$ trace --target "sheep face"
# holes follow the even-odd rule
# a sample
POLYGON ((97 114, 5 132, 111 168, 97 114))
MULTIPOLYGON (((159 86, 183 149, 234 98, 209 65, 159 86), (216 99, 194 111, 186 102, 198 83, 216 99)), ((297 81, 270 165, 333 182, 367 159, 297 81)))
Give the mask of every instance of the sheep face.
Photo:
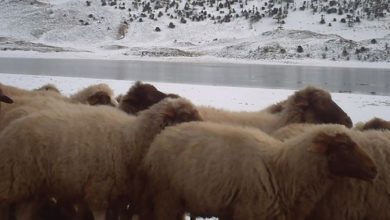
POLYGON ((105 92, 101 91, 99 91, 88 97, 87 101, 89 105, 102 105, 117 106, 117 105, 116 101, 113 101, 110 95, 105 92))
POLYGON ((174 125, 180 123, 194 121, 201 121, 202 119, 199 113, 194 105, 190 102, 185 99, 181 98, 169 98, 163 101, 167 104, 164 106, 163 117, 163 127, 174 125))
POLYGON ((141 82, 137 82, 129 91, 126 95, 122 97, 120 103, 119 108, 126 112, 130 114, 136 114, 141 111, 146 109, 156 103, 167 97, 175 98, 180 97, 174 94, 166 94, 156 89, 153 85, 147 84, 142 84, 141 82))
POLYGON ((330 135, 325 133, 321 133, 316 136, 310 149, 310 150, 318 153, 322 153, 326 155, 327 159, 328 166, 330 173, 336 176, 342 176, 355 178, 364 180, 368 181, 372 180, 376 177, 377 173, 377 169, 375 164, 371 157, 360 148, 347 134, 343 133, 334 134, 330 135))
POLYGON ((367 122, 363 125, 362 130, 376 129, 377 130, 382 129, 386 130, 390 130, 390 121, 387 121, 379 118, 375 118, 367 122))
POLYGON ((0 90, 0 102, 2 102, 10 104, 14 102, 14 101, 3 93, 1 89, 0 90))
POLYGON ((302 116, 301 121, 307 123, 327 123, 342 124, 348 127, 352 127, 352 122, 350 118, 332 99, 330 94, 326 91, 310 87, 295 93, 294 101, 295 105, 299 108, 303 115, 302 116))

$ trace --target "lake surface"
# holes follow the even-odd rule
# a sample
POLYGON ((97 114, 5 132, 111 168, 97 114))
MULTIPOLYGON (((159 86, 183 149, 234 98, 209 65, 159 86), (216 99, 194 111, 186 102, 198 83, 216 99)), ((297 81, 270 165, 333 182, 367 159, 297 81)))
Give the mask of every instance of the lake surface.
POLYGON ((246 87, 272 88, 298 89, 308 85, 320 86, 333 92, 347 92, 386 95, 390 95, 390 69, 362 68, 326 67, 306 66, 272 65, 244 64, 198 63, 176 62, 135 61, 115 60, 55 59, 25 58, 0 58, 0 72, 5 73, 58 76, 80 77, 110 79, 127 80, 136 80, 162 82, 231 86, 246 87))

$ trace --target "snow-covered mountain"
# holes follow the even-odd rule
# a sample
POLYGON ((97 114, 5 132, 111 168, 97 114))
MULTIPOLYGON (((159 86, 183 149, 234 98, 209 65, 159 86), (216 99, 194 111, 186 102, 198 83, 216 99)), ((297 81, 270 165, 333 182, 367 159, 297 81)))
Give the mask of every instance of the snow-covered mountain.
POLYGON ((4 51, 15 50, 47 52, 76 52, 80 54, 104 54, 116 57, 142 56, 165 57, 175 56, 196 57, 204 55, 227 58, 236 58, 250 60, 310 59, 379 61, 390 62, 390 0, 225 0, 17 0, 0 0, 0 50, 4 51))

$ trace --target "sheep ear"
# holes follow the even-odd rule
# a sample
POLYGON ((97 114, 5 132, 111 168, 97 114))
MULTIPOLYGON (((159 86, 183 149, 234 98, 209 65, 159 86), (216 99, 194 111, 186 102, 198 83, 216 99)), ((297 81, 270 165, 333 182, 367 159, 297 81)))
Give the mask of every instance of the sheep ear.
POLYGON ((110 96, 107 93, 100 91, 96 93, 89 97, 88 96, 87 102, 91 105, 108 104, 109 104, 111 100, 110 96))
POLYGON ((314 152, 317 153, 327 153, 329 149, 328 148, 328 143, 331 137, 331 136, 325 133, 321 132, 316 136, 312 142, 313 143, 309 146, 308 151, 314 152))
POLYGON ((169 120, 173 119, 176 115, 176 110, 173 108, 168 108, 168 110, 167 108, 165 112, 164 112, 167 119, 169 120))
POLYGON ((0 97, 0 101, 6 103, 10 104, 14 102, 12 99, 5 95, 2 95, 1 93, 0 97))

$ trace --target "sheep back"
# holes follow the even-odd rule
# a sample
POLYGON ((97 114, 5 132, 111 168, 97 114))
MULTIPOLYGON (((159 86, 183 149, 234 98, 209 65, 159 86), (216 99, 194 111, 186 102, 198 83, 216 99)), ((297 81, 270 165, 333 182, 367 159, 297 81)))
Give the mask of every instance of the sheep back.
MULTIPOLYGON (((273 204, 262 204, 262 201, 270 201, 270 199, 262 199, 262 197, 274 197, 275 185, 267 167, 264 163, 268 154, 276 149, 279 142, 256 130, 248 128, 242 128, 208 122, 190 122, 167 128, 155 138, 145 158, 145 166, 155 184, 160 189, 168 188, 173 185, 175 186, 164 199, 171 200, 183 201, 186 207, 180 207, 197 215, 212 214, 216 216, 223 216, 229 214, 223 212, 234 206, 233 203, 241 203, 240 209, 246 210, 251 209, 260 210, 256 207, 247 207, 251 204, 267 207, 273 204), (259 145, 265 148, 258 147, 259 145)), ((266 213, 258 213, 258 217, 266 213)))
POLYGON ((16 201, 36 194, 51 195, 61 198, 85 197, 93 204, 98 204, 107 199, 113 192, 114 184, 117 188, 121 183, 125 182, 126 172, 125 164, 126 156, 123 151, 124 144, 120 125, 131 122, 133 118, 113 108, 107 107, 94 107, 79 105, 75 106, 65 105, 60 108, 38 112, 16 120, 1 133, 0 153, 5 157, 0 163, 2 180, 0 186, 2 201, 16 201))

